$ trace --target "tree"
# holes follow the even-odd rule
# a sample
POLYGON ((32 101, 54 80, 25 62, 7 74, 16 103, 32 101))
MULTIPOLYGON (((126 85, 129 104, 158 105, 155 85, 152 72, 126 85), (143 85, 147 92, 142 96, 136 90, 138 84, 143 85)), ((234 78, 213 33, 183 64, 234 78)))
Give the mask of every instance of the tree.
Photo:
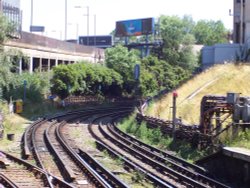
POLYGON ((4 17, 1 13, 0 16, 0 44, 2 48, 3 43, 7 40, 9 39, 11 32, 12 34, 15 28, 15 24, 14 23, 10 23, 7 19, 8 18, 4 17))
POLYGON ((51 90, 53 94, 57 94, 61 99, 65 99, 70 93, 71 88, 74 87, 77 76, 76 77, 77 73, 69 66, 65 65, 61 65, 56 67, 53 69, 54 74, 52 79, 51 81, 52 85, 51 90))
POLYGON ((176 65, 188 70, 193 71, 194 69, 197 65, 197 61, 192 51, 192 46, 195 42, 194 37, 191 32, 192 31, 194 27, 194 23, 191 17, 187 16, 183 17, 182 19, 176 16, 161 16, 160 20, 161 24, 161 33, 164 45, 163 48, 163 59, 173 65, 176 65))
POLYGON ((6 18, 2 15, 0 13, 0 76, 0 98, 2 98, 3 92, 4 92, 9 89, 9 85, 12 79, 12 76, 11 69, 13 66, 13 65, 10 61, 9 54, 5 52, 4 53, 3 43, 9 38, 9 34, 13 32, 14 30, 14 25, 8 22, 6 18))
POLYGON ((117 46, 113 48, 109 48, 105 50, 106 64, 107 67, 112 69, 119 73, 122 77, 123 81, 123 88, 129 95, 133 92, 135 84, 134 75, 133 76, 134 71, 134 67, 136 64, 140 64, 140 59, 137 51, 133 50, 129 51, 128 50, 127 48, 120 45, 117 46))
POLYGON ((216 44, 217 43, 225 43, 227 40, 227 35, 228 31, 227 30, 222 22, 223 21, 215 21, 209 20, 211 21, 203 20, 199 20, 193 29, 192 33, 194 34, 196 41, 197 44, 212 45, 216 44))
POLYGON ((118 73, 113 70, 101 65, 97 64, 93 64, 85 62, 79 62, 81 63, 66 65, 60 65, 53 68, 53 77, 51 80, 52 85, 51 90, 53 94, 57 94, 61 99, 63 99, 72 94, 73 95, 115 95, 121 93, 122 78, 118 73))

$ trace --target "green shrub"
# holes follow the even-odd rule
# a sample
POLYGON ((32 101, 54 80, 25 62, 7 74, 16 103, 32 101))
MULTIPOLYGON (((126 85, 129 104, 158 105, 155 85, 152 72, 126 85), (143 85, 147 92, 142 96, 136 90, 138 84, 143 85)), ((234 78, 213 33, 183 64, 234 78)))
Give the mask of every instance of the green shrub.
POLYGON ((21 75, 13 74, 13 80, 10 84, 8 88, 5 88, 4 93, 4 99, 9 100, 11 96, 13 100, 19 99, 23 99, 24 97, 24 88, 25 90, 24 83, 24 79, 27 83, 26 88, 26 100, 32 102, 41 102, 44 98, 45 94, 49 93, 50 86, 50 82, 49 82, 51 75, 52 74, 48 72, 44 73, 36 73, 36 72, 32 74, 28 73, 22 73, 21 75))
POLYGON ((53 68, 54 75, 51 81, 52 85, 51 89, 52 93, 56 94, 62 99, 66 98, 69 95, 95 95, 99 96, 104 95, 120 95, 121 91, 120 87, 123 82, 120 75, 114 71, 106 67, 101 65, 97 65, 85 62, 75 64, 67 65, 61 65, 53 68))

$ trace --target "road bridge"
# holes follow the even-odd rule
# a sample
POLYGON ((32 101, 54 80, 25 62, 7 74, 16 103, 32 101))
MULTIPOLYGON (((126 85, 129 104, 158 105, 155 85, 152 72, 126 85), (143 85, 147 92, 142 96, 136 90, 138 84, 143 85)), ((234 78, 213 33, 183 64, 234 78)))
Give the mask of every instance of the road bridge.
POLYGON ((29 58, 19 60, 19 71, 20 73, 25 70, 27 70, 31 73, 36 70, 40 72, 45 71, 49 71, 54 66, 61 64, 69 64, 74 63, 78 61, 88 61, 92 63, 104 62, 104 50, 98 48, 80 45, 51 38, 46 37, 44 36, 26 32, 21 32, 21 37, 17 39, 12 39, 6 42, 4 45, 5 50, 9 50, 12 49, 20 51, 29 58))

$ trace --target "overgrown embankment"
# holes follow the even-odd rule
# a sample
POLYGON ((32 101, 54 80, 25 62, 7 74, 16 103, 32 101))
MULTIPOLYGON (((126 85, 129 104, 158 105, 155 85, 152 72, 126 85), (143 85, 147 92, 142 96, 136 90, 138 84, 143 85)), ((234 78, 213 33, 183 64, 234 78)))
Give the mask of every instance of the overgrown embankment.
MULTIPOLYGON (((199 74, 177 89, 178 94, 177 103, 177 117, 181 117, 185 121, 191 124, 199 124, 200 104, 201 100, 204 95, 221 95, 225 96, 228 92, 232 92, 241 93, 242 96, 250 96, 250 65, 246 64, 240 65, 228 64, 223 65, 218 65, 211 68, 199 74)), ((157 101, 154 102, 146 112, 149 116, 150 115, 164 119, 171 119, 171 115, 172 97, 172 93, 169 93, 157 101)))
MULTIPOLYGON (((192 124, 199 124, 200 112, 200 104, 201 100, 204 95, 221 95, 226 96, 227 92, 232 92, 241 93, 242 96, 250 96, 250 65, 246 64, 241 64, 237 65, 233 64, 224 64, 215 66, 199 74, 177 89, 178 94, 177 103, 177 117, 181 117, 183 121, 192 124)), ((172 115, 171 111, 172 101, 172 93, 169 93, 157 101, 153 102, 147 110, 146 114, 164 119, 171 120, 172 115)), ((223 143, 227 145, 250 148, 250 131, 246 131, 239 134, 238 138, 232 139, 229 135, 224 135, 223 143)))

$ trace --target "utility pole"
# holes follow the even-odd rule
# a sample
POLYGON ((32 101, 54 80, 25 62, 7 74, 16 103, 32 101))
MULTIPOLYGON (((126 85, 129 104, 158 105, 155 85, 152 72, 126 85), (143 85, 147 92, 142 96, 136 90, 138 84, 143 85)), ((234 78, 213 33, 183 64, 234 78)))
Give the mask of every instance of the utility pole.
POLYGON ((89 6, 87 6, 87 38, 88 36, 87 41, 87 45, 89 45, 89 6))
POLYGON ((67 0, 65 0, 65 37, 64 37, 66 41, 67 39, 67 0))
POLYGON ((176 99, 178 96, 178 94, 175 90, 173 93, 173 105, 172 109, 173 107, 172 120, 172 136, 174 142, 176 138, 175 132, 176 134, 176 99))
POLYGON ((31 0, 31 14, 30 27, 30 32, 32 32, 33 20, 33 0, 31 0))
POLYGON ((96 14, 94 14, 94 46, 96 46, 96 14))

